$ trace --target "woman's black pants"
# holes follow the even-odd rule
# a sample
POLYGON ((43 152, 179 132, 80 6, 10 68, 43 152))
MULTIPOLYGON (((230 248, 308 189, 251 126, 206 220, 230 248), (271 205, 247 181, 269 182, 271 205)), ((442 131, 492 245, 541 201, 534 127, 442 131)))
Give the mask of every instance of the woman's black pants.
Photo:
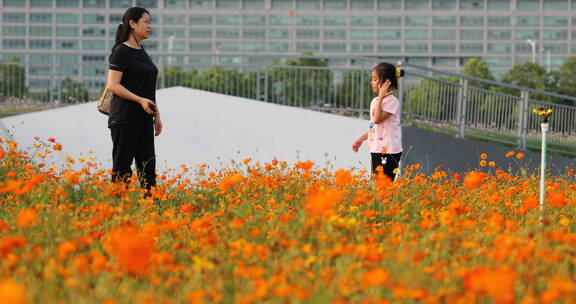
POLYGON ((112 158, 113 162, 112 175, 112 181, 121 180, 125 182, 131 177, 132 173, 131 167, 134 160, 136 161, 136 167, 141 186, 147 190, 156 185, 156 177, 155 168, 156 164, 154 142, 154 128, 152 119, 134 121, 127 124, 114 125, 110 127, 113 145, 112 158))

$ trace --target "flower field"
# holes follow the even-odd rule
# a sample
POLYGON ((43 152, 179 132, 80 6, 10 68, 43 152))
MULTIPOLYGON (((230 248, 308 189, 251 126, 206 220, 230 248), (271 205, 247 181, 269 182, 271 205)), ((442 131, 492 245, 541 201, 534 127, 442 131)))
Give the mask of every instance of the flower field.
MULTIPOLYGON (((430 175, 419 173, 418 166, 405 168, 402 177, 393 183, 381 175, 371 180, 364 171, 319 169, 314 163, 304 161, 291 165, 277 159, 262 164, 246 159, 216 172, 202 165, 170 169, 159 175, 159 187, 146 199, 134 180, 129 186, 108 183, 109 172, 89 157, 68 161, 83 166, 80 170, 58 170, 50 165, 51 155, 65 149, 54 139, 38 140, 35 147, 22 151, 16 143, 3 140, 0 144, 0 303, 520 303, 574 303, 576 296, 576 195, 575 170, 568 168, 562 176, 548 176, 544 220, 539 220, 538 190, 539 175, 524 171, 519 175, 490 161, 489 155, 480 155, 478 170, 460 174, 438 170, 430 175)), ((511 151, 507 156, 522 164, 522 155, 511 151)))

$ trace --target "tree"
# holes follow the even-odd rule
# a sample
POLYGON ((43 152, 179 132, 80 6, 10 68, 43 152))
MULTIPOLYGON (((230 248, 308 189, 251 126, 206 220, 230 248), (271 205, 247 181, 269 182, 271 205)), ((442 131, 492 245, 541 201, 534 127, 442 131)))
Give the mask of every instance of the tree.
POLYGON ((164 72, 162 76, 158 78, 158 82, 157 86, 158 88, 178 86, 193 87, 194 80, 198 75, 198 71, 194 69, 190 69, 186 71, 182 70, 180 67, 174 66, 164 68, 164 72))
POLYGON ((24 67, 23 67, 18 64, 20 60, 18 57, 14 57, 6 63, 0 65, 0 100, 10 97, 22 98, 26 94, 27 90, 25 84, 25 79, 26 75, 24 67))
MULTIPOLYGON (((472 58, 465 63, 464 68, 464 74, 471 77, 479 78, 489 80, 495 80, 494 76, 490 73, 489 67, 487 63, 478 58, 472 58)), ((482 88, 485 89, 489 89, 490 85, 486 83, 477 81, 469 81, 469 86, 482 88)))
POLYGON ((75 81, 69 77, 65 77, 61 82, 60 87, 60 93, 58 96, 58 89, 55 89, 54 95, 59 97, 62 102, 67 103, 85 102, 89 101, 89 91, 85 88, 83 83, 75 81))
MULTIPOLYGON (((558 93, 570 96, 576 97, 576 56, 568 59, 561 67, 559 71, 555 72, 553 78, 555 83, 558 85, 557 90, 558 93)), ((573 105, 575 105, 574 101, 567 100, 563 100, 562 103, 573 105)))

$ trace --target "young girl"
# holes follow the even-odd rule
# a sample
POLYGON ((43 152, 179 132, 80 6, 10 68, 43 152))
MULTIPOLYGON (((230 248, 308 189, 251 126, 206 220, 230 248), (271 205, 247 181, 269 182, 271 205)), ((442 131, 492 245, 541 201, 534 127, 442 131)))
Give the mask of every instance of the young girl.
POLYGON ((371 154, 372 174, 379 172, 378 167, 392 180, 394 180, 402 152, 400 117, 400 102, 393 94, 392 89, 398 90, 398 79, 404 75, 404 71, 400 68, 388 63, 381 63, 372 69, 371 80, 371 85, 372 89, 378 96, 373 99, 370 106, 370 122, 368 132, 360 136, 354 143, 352 147, 353 151, 357 152, 364 141, 368 139, 368 149, 371 154))

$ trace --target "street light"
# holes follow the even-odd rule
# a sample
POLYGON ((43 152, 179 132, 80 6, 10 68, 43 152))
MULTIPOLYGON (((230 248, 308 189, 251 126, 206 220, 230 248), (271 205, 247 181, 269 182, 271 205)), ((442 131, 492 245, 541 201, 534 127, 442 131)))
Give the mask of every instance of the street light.
POLYGON ((530 44, 532 47, 532 60, 535 64, 536 62, 536 43, 535 41, 531 39, 527 39, 526 42, 530 44))
POLYGON ((172 54, 173 43, 175 36, 173 35, 169 37, 168 42, 168 46, 169 60, 168 64, 172 64, 172 59, 171 52, 172 54))
POLYGON ((547 72, 550 73, 550 49, 548 48, 543 48, 542 51, 542 53, 546 52, 547 60, 547 72))

